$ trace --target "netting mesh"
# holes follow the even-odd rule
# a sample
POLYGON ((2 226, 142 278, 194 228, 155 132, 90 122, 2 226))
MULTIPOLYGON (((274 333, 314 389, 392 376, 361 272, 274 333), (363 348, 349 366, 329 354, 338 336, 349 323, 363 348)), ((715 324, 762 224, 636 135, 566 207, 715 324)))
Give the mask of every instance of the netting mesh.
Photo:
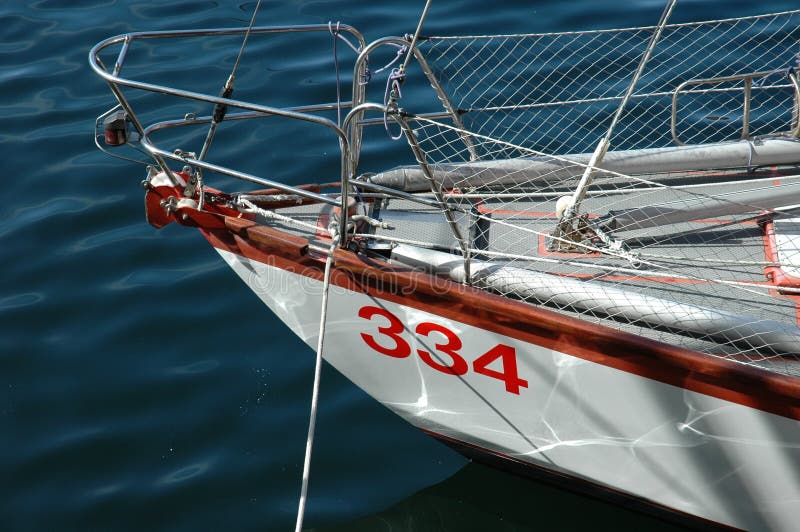
POLYGON ((417 117, 410 125, 415 134, 410 140, 424 155, 421 168, 403 168, 380 175, 377 181, 408 190, 423 190, 430 176, 446 193, 448 209, 473 216, 473 225, 464 238, 473 256, 464 263, 476 286, 674 344, 791 374, 800 374, 799 284, 777 290, 764 273, 791 265, 779 261, 766 231, 772 219, 794 211, 800 203, 800 178, 789 169, 741 172, 710 170, 728 166, 750 166, 758 143, 718 144, 760 135, 792 153, 798 146, 792 132, 796 125, 795 89, 790 76, 800 48, 800 11, 752 18, 667 26, 611 139, 612 150, 641 150, 634 156, 655 157, 653 170, 627 173, 595 170, 591 186, 567 228, 559 224, 597 142, 605 133, 653 32, 653 28, 539 35, 428 38, 422 48, 432 76, 460 114, 460 122, 417 117), (678 151, 668 154, 676 169, 658 167, 666 146, 712 144, 713 153, 739 162, 722 166, 704 165, 704 157, 678 151), (680 167, 693 158, 693 169, 680 167))
MULTIPOLYGON (((701 352, 800 377, 800 214, 800 144, 797 137, 798 84, 795 67, 800 49, 800 11, 748 18, 666 26, 610 138, 611 147, 599 167, 585 173, 599 140, 604 137, 655 30, 651 28, 534 35, 427 37, 420 43, 420 69, 435 92, 401 102, 406 113, 390 116, 400 122, 419 164, 363 175, 351 197, 358 205, 346 226, 352 249, 391 256, 392 260, 588 321, 701 352), (413 116, 415 102, 421 106, 439 100, 446 113, 413 116)), ((333 207, 314 204, 278 209, 276 199, 239 196, 237 206, 263 223, 310 238, 337 233, 340 220, 333 207)))
POLYGON ((431 166, 437 179, 453 190, 447 195, 448 207, 459 212, 471 212, 477 221, 469 235, 474 284, 509 297, 522 299, 635 333, 701 351, 799 374, 800 332, 797 327, 800 290, 788 288, 780 295, 764 275, 768 267, 790 267, 770 256, 761 207, 747 203, 758 191, 800 190, 800 177, 783 177, 778 186, 772 174, 752 173, 746 181, 721 173, 713 182, 682 185, 666 185, 663 181, 686 179, 678 175, 630 177, 599 170, 581 207, 587 225, 578 242, 557 236, 559 198, 571 195, 585 166, 546 156, 541 153, 474 135, 473 144, 482 153, 518 158, 453 165, 446 156, 454 151, 460 131, 446 124, 420 118, 415 126, 423 152, 444 162, 431 166), (601 240, 595 231, 606 230, 611 246, 601 240), (567 243, 570 249, 558 250, 553 243, 567 243), (668 217, 660 223, 650 221, 659 217, 668 217))
MULTIPOLYGON (((771 15, 667 26, 653 48, 654 28, 543 34, 422 38, 415 53, 419 68, 433 89, 415 101, 402 101, 403 113, 392 104, 384 108, 384 123, 399 122, 419 165, 363 175, 347 189, 353 202, 343 202, 341 189, 328 195, 292 187, 230 195, 206 191, 198 173, 198 209, 210 203, 235 208, 260 225, 273 225, 316 244, 344 235, 348 249, 377 254, 507 296, 672 344, 800 376, 800 126, 800 10, 771 15), (439 100, 445 112, 413 116, 420 106, 439 100), (599 142, 609 130, 610 150, 598 164, 599 142), (642 74, 624 107, 634 71, 642 74)), ((273 182, 196 160, 183 149, 169 151, 146 145, 142 136, 141 145, 165 157, 216 173, 269 185, 273 182)), ((363 125, 380 121, 359 119, 365 107, 359 105, 343 123, 363 125)), ((342 175, 349 175, 359 156, 344 152, 342 175)), ((350 147, 361 149, 360 127, 348 129, 350 147)), ((305 107, 333 117, 331 104, 305 107)), ((400 72, 396 87, 383 93, 388 101, 399 97, 400 72)), ((161 97, 174 92, 153 85, 145 90, 161 97)), ((169 126, 206 124, 189 116, 169 126)), ((357 76, 353 93, 360 96, 363 80, 357 76)), ((174 133, 177 142, 189 142, 191 135, 174 133)), ((141 117, 148 123, 151 111, 146 105, 141 117)), ((310 28, 328 38, 325 27, 310 28)), ((280 127, 282 139, 296 139, 280 127)), ((151 124, 153 133, 169 124, 151 124)), ((183 191, 191 199, 193 183, 183 191)))
MULTIPOLYGON (((635 29, 531 35, 461 37, 431 37, 420 46, 437 79, 456 108, 460 109, 466 130, 552 154, 591 152, 598 139, 604 134, 655 29, 639 28, 635 29)), ((667 26, 648 62, 612 141, 615 149, 656 147, 671 144, 670 123, 673 91, 686 81, 743 75, 768 71, 776 74, 755 79, 749 122, 752 135, 791 130, 792 115, 786 115, 795 91, 781 72, 795 65, 800 47, 800 11, 759 17, 667 26)), ((687 86, 678 97, 676 133, 682 142, 691 143, 740 139, 743 126, 743 97, 745 80, 687 86)))

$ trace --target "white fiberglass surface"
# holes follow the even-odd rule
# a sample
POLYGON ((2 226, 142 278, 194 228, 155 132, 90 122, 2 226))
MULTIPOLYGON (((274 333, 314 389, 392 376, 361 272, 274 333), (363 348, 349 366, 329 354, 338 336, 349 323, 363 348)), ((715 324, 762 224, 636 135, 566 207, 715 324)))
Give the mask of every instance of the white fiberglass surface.
MULTIPOLYGON (((791 509, 800 503, 800 422, 636 375, 396 303, 332 286, 325 335, 325 359, 376 399, 418 427, 612 487, 705 518, 748 529, 792 530, 795 522, 791 509)), ((223 252, 223 257, 269 307, 312 347, 316 344, 320 316, 321 282, 223 252)))

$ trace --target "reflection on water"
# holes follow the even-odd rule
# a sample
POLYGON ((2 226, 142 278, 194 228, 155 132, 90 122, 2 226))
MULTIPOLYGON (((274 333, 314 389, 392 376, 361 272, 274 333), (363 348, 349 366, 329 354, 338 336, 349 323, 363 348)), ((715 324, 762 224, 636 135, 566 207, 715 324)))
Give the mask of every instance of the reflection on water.
POLYGON ((472 461, 446 480, 422 490, 378 513, 333 526, 308 529, 318 532, 443 531, 538 531, 618 530, 676 531, 684 528, 647 515, 631 512, 621 512, 618 506, 496 470, 472 461))
MULTIPOLYGON (((107 36, 135 30, 246 25, 256 2, 189 0, 38 0, 0 2, 0 151, 3 155, 5 203, 0 204, 0 479, 0 530, 169 530, 290 530, 295 519, 314 353, 283 326, 229 270, 199 234, 175 226, 156 231, 144 222, 140 182, 145 170, 107 157, 96 150, 91 137, 95 118, 112 104, 107 86, 88 70, 88 48, 107 36)), ((464 460, 397 418, 329 368, 325 368, 306 523, 320 530, 664 530, 675 528, 614 506, 473 464, 459 468, 464 460)), ((652 24, 662 9, 648 0, 508 1, 488 10, 485 2, 434 2, 425 28, 430 34, 535 32, 652 24)), ((299 183, 338 176, 335 140, 274 120, 266 127, 235 137, 221 126, 212 155, 218 163, 255 152, 249 162, 273 176, 299 183), (272 138, 291 141, 286 150, 268 144, 272 138)), ((268 25, 346 22, 364 31, 368 39, 413 31, 422 3, 302 0, 265 2, 257 23, 268 25)), ((281 65, 294 66, 308 82, 301 89, 325 102, 334 98, 330 37, 323 33, 319 46, 299 45, 263 64, 242 63, 236 95, 248 95, 248 71, 259 81, 281 65)), ((189 48, 170 75, 156 80, 218 91, 231 68, 234 52, 189 48), (212 68, 200 69, 207 53, 214 59, 212 68)), ((719 15, 719 0, 692 0, 676 13, 676 21, 719 15)), ((362 165, 387 166, 391 148, 411 157, 405 146, 385 140, 363 154, 362 165)), ((262 97, 272 105, 296 105, 294 87, 275 82, 262 97)), ((752 0, 728 0, 724 16, 752 13, 752 0)), ((796 8, 796 0, 771 0, 769 10, 796 8)), ((137 59, 148 65, 145 48, 132 54, 126 75, 137 59)), ((353 56, 342 46, 341 61, 353 56)))

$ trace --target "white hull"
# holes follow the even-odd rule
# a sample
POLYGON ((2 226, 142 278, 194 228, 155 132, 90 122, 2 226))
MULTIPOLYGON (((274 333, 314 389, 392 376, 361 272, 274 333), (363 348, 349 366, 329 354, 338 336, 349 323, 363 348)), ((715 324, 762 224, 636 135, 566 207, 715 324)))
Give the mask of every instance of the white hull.
MULTIPOLYGON (((416 308, 333 285, 330 294, 324 358, 362 389, 412 424, 433 433, 556 472, 564 473, 662 506, 725 525, 752 530, 796 530, 800 488, 800 422, 792 419, 529 343, 508 335, 463 323, 416 308), (449 344, 470 367, 461 375, 449 374, 426 363, 417 351, 440 352, 449 341, 443 327, 463 345, 449 344), (474 359, 500 345, 517 363, 518 378, 507 387, 509 368, 499 357, 486 368, 501 372, 501 378, 475 370, 474 359), (396 356, 387 356, 370 347, 363 335, 369 335, 375 344, 396 356), (390 314, 404 324, 402 332, 391 331, 390 314)), ((317 342, 322 282, 220 250, 221 255, 245 282, 296 334, 313 347, 317 342)), ((452 366, 450 357, 433 355, 433 361, 452 366)))
MULTIPOLYGON (((553 475, 662 509, 675 517, 754 530, 796 530, 800 495, 800 283, 795 274, 797 223, 791 220, 800 198, 797 169, 800 159, 800 74, 778 69, 800 38, 800 11, 665 26, 675 2, 671 0, 657 27, 563 33, 378 39, 369 45, 357 29, 340 24, 131 33, 103 40, 89 54, 93 70, 109 83, 118 104, 95 120, 95 142, 151 154, 154 162, 144 183, 147 220, 157 228, 174 222, 199 229, 255 293, 299 336, 314 347, 319 331, 324 245, 336 239, 324 357, 349 379, 412 424, 470 453, 553 475), (142 40, 242 38, 265 38, 257 49, 271 62, 290 34, 345 37, 361 51, 350 65, 353 101, 277 107, 260 103, 272 77, 257 76, 247 94, 258 95, 258 102, 230 99, 234 74, 220 96, 152 83, 157 71, 144 64, 124 72, 148 72, 145 80, 121 77, 126 57, 157 57, 128 51, 142 40), (261 156, 265 143, 240 144, 241 136, 226 135, 243 167, 228 168, 206 158, 219 121, 247 124, 271 116, 326 129, 338 141, 339 183, 293 186, 246 172, 261 156), (128 91, 215 105, 213 115, 144 123, 124 95, 128 91), (361 157, 365 124, 396 125, 412 151, 405 156, 361 157), (368 70, 367 57, 379 48, 402 46, 405 62, 370 99, 367 95, 368 70), (166 145, 190 138, 156 132, 210 124, 203 146, 166 145), (235 178, 261 189, 227 193, 206 186, 202 176, 235 178), (412 95, 399 105, 399 77, 414 58, 412 95), (372 163, 412 162, 420 168, 370 168, 372 163), (100 59, 118 50, 113 71, 100 59), (634 72, 630 53, 644 51, 634 72)), ((295 135, 270 135, 269 150, 305 154, 295 135)), ((386 145, 375 143, 370 153, 382 153, 386 145)))

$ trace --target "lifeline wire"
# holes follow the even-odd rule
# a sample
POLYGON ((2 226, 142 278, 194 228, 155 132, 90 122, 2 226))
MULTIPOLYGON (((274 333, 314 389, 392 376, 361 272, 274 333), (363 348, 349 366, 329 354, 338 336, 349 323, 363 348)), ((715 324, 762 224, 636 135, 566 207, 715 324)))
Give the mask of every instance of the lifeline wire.
POLYGON ((295 532, 300 532, 302 528, 307 497, 308 484, 310 473, 310 466, 317 412, 322 362, 323 343, 327 320, 327 308, 331 266, 334 260, 333 255, 338 243, 337 235, 332 234, 332 242, 325 266, 319 331, 316 356, 314 379, 312 392, 310 416, 304 463, 301 491, 295 528, 295 532))

